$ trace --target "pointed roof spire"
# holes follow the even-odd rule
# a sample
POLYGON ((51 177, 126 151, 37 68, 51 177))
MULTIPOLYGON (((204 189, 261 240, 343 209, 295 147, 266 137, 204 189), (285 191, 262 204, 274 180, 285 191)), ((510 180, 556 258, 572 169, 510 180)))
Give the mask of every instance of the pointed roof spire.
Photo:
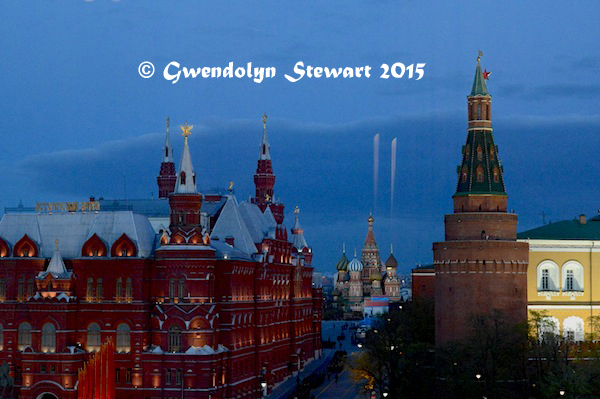
POLYGON ((190 125, 186 122, 183 126, 180 126, 183 132, 184 140, 184 148, 182 154, 176 186, 175 193, 197 193, 196 182, 196 175, 193 168, 188 142, 188 138, 194 125, 190 125))
POLYGON ((164 151, 163 158, 163 162, 166 163, 172 163, 174 162, 173 158, 172 147, 170 141, 170 119, 171 118, 167 117, 166 122, 166 135, 164 151))
POLYGON ((294 247, 300 251, 304 248, 309 248, 305 238, 303 234, 303 230, 300 224, 299 219, 300 208, 297 205, 294 211, 295 217, 295 223, 292 229, 293 238, 292 242, 294 247))
POLYGON ((69 278, 71 274, 67 270, 59 250, 59 241, 57 238, 56 243, 56 247, 53 255, 49 263, 45 272, 40 272, 38 275, 39 278, 43 278, 50 274, 55 278, 69 278))
POLYGON ((481 95, 490 96, 489 92, 488 92, 486 84, 486 80, 482 71, 480 63, 480 59, 483 55, 482 51, 479 51, 477 59, 477 64, 475 76, 473 85, 472 90, 470 96, 474 96, 481 95))
POLYGON ((376 247, 376 243, 373 228, 374 219, 371 211, 369 218, 368 219, 368 230, 365 242, 365 247, 376 247))
POLYGON ((270 145, 268 139, 266 125, 267 127, 267 120, 268 116, 265 112, 262 117, 263 124, 264 126, 263 130, 263 134, 261 142, 259 159, 262 160, 271 160, 270 149, 270 145))

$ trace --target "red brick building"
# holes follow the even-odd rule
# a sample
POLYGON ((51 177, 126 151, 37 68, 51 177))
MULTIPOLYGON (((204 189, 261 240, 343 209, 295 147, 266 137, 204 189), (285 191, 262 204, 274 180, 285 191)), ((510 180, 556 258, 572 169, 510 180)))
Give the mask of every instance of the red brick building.
POLYGON ((494 143, 491 106, 492 98, 486 87, 487 74, 482 71, 479 56, 472 90, 468 98, 468 131, 467 140, 462 152, 462 163, 458 167, 458 180, 456 192, 453 196, 454 204, 454 213, 445 216, 445 241, 433 244, 435 276, 435 300, 436 344, 442 345, 451 341, 468 338, 471 331, 470 319, 473 315, 490 314, 495 310, 500 310, 516 322, 527 321, 527 289, 528 244, 516 241, 517 214, 507 212, 507 196, 503 176, 503 169, 498 157, 498 148, 494 143))
POLYGON ((267 391, 321 352, 321 291, 312 287, 312 251, 306 242, 296 214, 296 226, 290 238, 284 224, 284 205, 274 201, 274 178, 264 116, 263 136, 255 180, 256 194, 252 201, 239 203, 234 195, 202 195, 198 190, 188 142, 191 126, 183 126, 185 141, 179 171, 175 172, 168 132, 158 184, 162 197, 168 197, 170 212, 170 228, 157 235, 146 217, 129 211, 102 211, 97 202, 43 205, 38 212, 5 214, 0 222, 0 361, 7 362, 20 398, 76 398, 77 369, 111 336, 116 343, 116 398, 260 398, 265 382, 267 391))

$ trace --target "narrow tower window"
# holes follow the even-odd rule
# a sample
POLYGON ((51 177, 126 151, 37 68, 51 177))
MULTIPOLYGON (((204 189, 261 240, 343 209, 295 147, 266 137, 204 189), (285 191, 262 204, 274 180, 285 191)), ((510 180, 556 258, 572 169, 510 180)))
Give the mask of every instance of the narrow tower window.
POLYGON ((481 165, 480 164, 477 168, 476 172, 477 178, 477 182, 483 182, 484 180, 484 174, 483 169, 481 165))
POLYGON ((483 159, 483 151, 481 146, 480 144, 477 148, 477 159, 478 161, 482 161, 483 159))
POLYGON ((478 118, 476 119, 481 120, 481 104, 478 104, 478 118))
POLYGON ((184 171, 181 171, 180 176, 180 184, 185 185, 186 183, 186 175, 184 171))
POLYGON ((499 181, 499 171, 497 167, 494 167, 493 172, 493 181, 496 183, 500 182, 499 181))

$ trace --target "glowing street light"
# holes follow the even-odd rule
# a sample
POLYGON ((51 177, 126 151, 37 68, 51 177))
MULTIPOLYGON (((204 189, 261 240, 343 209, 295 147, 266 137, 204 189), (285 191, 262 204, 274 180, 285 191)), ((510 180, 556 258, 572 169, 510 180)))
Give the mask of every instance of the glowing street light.
POLYGON ((362 346, 362 343, 358 343, 357 346, 358 348, 362 348, 363 344, 362 346))
POLYGON ((565 390, 563 389, 562 388, 559 392, 560 396, 564 396, 565 394, 565 390))
POLYGON ((481 377, 481 373, 480 375, 479 373, 475 375, 478 381, 481 377))
POLYGON ((383 392, 382 396, 385 397, 389 396, 388 395, 388 392, 383 392))

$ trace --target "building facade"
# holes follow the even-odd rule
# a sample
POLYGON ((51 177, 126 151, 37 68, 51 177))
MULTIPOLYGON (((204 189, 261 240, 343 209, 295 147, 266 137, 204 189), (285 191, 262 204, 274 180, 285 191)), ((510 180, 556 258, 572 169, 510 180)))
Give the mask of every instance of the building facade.
POLYGON ((468 129, 467 140, 462 152, 462 163, 457 167, 458 177, 457 189, 453 196, 454 213, 445 216, 445 241, 433 244, 435 276, 435 296, 436 344, 440 345, 467 338, 471 333, 470 319, 476 315, 490 315, 496 310, 502 311, 513 322, 524 322, 527 318, 527 286, 528 244, 516 241, 517 214, 507 212, 507 197, 503 176, 503 169, 498 158, 498 148, 494 142, 492 123, 492 98, 486 87, 487 72, 482 71, 478 56, 475 77, 471 93, 468 97, 468 129))
POLYGON ((175 175, 168 127, 158 182, 160 195, 169 207, 169 226, 157 233, 147 217, 127 210, 102 211, 97 201, 46 206, 36 212, 6 213, 0 222, 0 361, 8 363, 19 397, 26 399, 52 395, 58 398, 76 398, 77 371, 110 336, 116 343, 115 374, 117 398, 258 398, 321 353, 321 291, 312 287, 312 250, 303 235, 298 211, 290 240, 284 223, 283 204, 276 202, 273 195, 275 183, 264 116, 263 136, 255 179, 257 195, 249 202, 238 202, 233 193, 208 195, 198 192, 188 139, 192 126, 183 125, 184 147, 179 168, 175 175))
POLYGON ((600 314, 600 216, 588 219, 582 214, 578 220, 568 220, 552 223, 519 233, 519 240, 529 244, 529 266, 527 279, 528 307, 530 311, 542 312, 552 321, 545 327, 574 341, 583 341, 588 333, 598 334, 600 325, 593 322, 600 314))

